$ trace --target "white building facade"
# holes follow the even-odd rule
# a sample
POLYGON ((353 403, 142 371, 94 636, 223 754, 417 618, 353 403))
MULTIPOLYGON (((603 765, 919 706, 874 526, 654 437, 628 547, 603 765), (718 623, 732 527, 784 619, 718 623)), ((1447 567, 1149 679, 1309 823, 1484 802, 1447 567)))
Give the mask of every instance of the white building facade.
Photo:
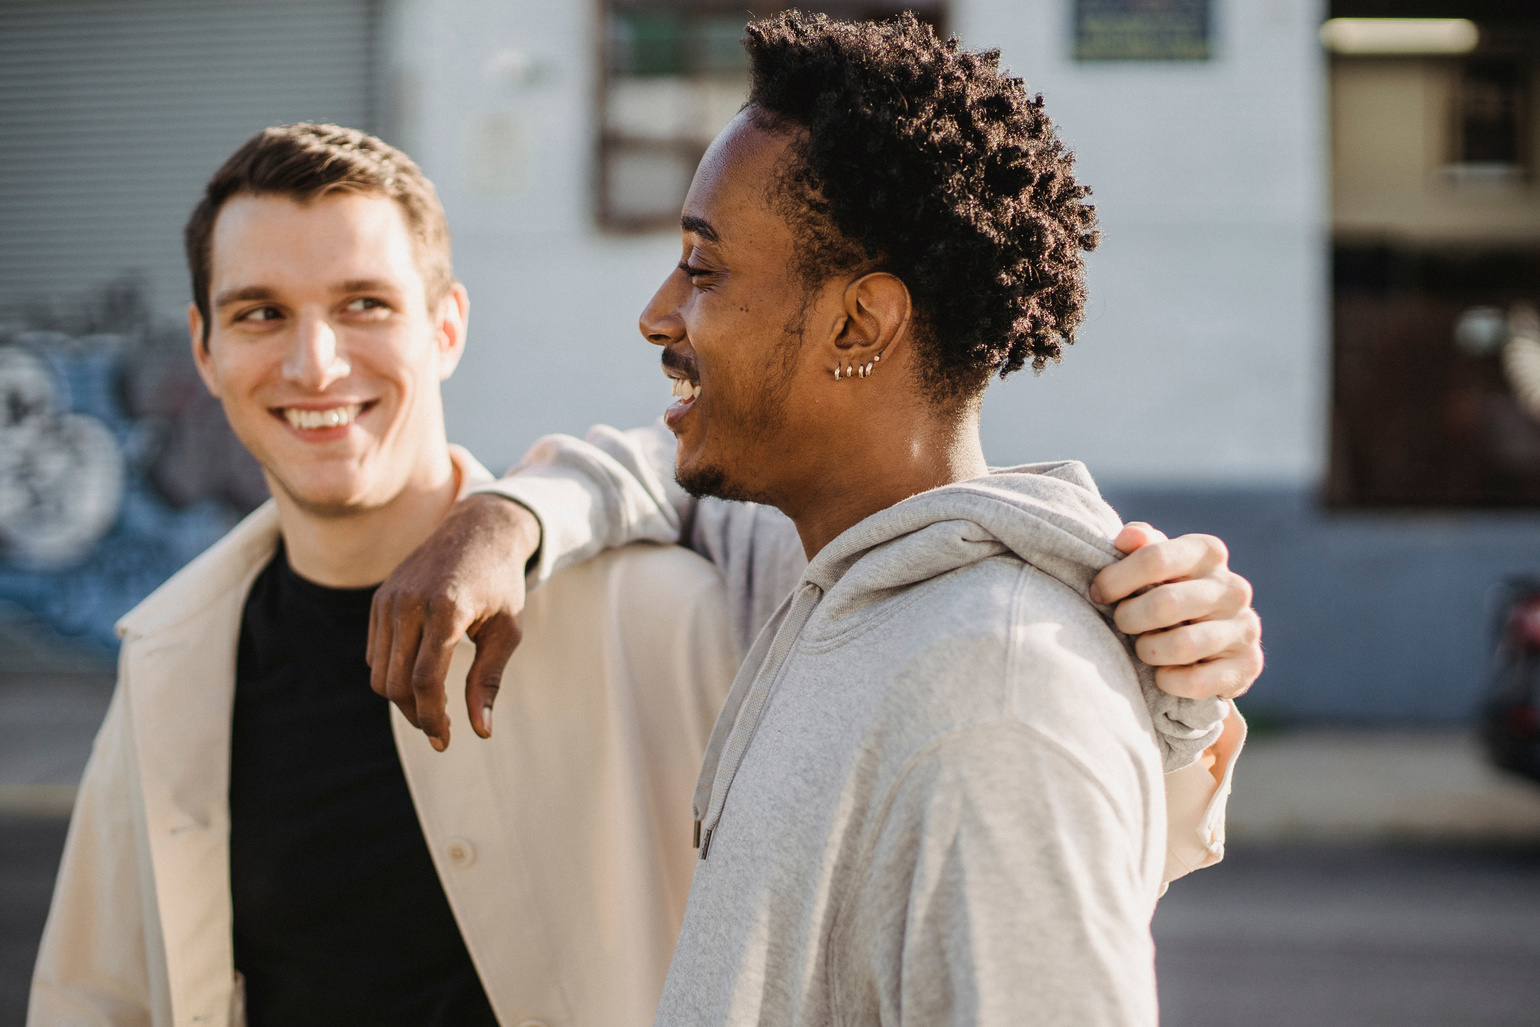
MULTIPOLYGON (((1325 513, 1316 496, 1327 474, 1332 376, 1329 66, 1317 33, 1328 12, 1318 0, 947 0, 924 11, 973 48, 999 47, 1003 65, 1043 95, 1097 203, 1105 239, 1091 259, 1088 323, 1060 366, 993 385, 985 410, 986 455, 998 465, 1062 457, 1083 458, 1125 517, 1149 519, 1170 531, 1210 530, 1231 541, 1236 567, 1256 582, 1273 667, 1255 692, 1256 705, 1284 716, 1455 719, 1473 710, 1485 675, 1484 593, 1495 580, 1540 562, 1540 520, 1528 513, 1450 515, 1325 513), (1130 60, 1116 19, 1152 7, 1173 17, 1174 35, 1130 60)), ((744 7, 707 0, 327 0, 306 4, 142 0, 166 10, 157 39, 193 23, 208 31, 186 45, 225 46, 239 9, 288 26, 290 55, 320 41, 330 48, 294 65, 321 63, 300 86, 242 80, 239 117, 199 107, 203 135, 179 150, 178 179, 154 194, 168 212, 129 223, 102 207, 115 232, 155 238, 138 270, 159 316, 175 320, 187 298, 176 243, 180 217, 219 158, 266 121, 356 117, 413 155, 438 186, 454 233, 457 270, 472 294, 470 346, 446 393, 451 435, 493 467, 509 464, 541 433, 647 422, 668 402, 657 351, 637 334, 636 315, 678 258, 678 234, 655 216, 682 187, 674 170, 734 108, 731 58, 720 56, 721 19, 744 7), (616 58, 617 32, 634 41, 659 28, 659 11, 705 24, 695 84, 644 79, 646 58, 616 58), (329 84, 325 72, 341 70, 350 85, 329 84)), ((0 305, 27 299, 9 285, 29 258, 0 217, 0 305)), ((68 0, 49 6, 89 21, 117 4, 68 0)), ((58 277, 77 290, 113 268, 78 260, 84 270, 58 277)), ((41 7, 0 0, 0 24, 41 7)), ((6 167, 0 154, 0 190, 31 188, 6 167)), ((154 67, 143 66, 132 81, 154 83, 154 67)), ((43 288, 35 266, 25 288, 43 288)))

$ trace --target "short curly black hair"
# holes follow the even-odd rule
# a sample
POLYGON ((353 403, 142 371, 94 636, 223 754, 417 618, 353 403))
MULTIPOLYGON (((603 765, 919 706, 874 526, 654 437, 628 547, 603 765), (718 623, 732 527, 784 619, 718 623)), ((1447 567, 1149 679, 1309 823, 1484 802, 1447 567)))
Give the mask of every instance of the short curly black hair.
POLYGON ((797 233, 799 273, 810 288, 839 273, 868 267, 892 272, 908 286, 923 328, 919 337, 929 359, 921 374, 928 393, 941 400, 976 394, 996 371, 1003 377, 1031 362, 1035 371, 1058 359, 1082 320, 1085 297, 1083 253, 1098 242, 1095 211, 1073 173, 1074 156, 1059 140, 1039 95, 1029 95, 1022 80, 1000 72, 998 50, 969 53, 908 13, 884 22, 846 22, 790 10, 749 24, 745 44, 752 68, 748 109, 765 129, 805 129, 774 191, 776 206, 797 233))

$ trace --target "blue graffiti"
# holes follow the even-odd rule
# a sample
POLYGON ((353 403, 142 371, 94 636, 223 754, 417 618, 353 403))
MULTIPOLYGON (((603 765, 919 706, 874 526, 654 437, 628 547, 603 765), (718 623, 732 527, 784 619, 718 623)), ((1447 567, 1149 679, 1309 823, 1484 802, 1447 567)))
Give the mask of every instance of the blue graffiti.
POLYGON ((266 494, 259 470, 231 434, 216 403, 203 391, 184 349, 117 335, 72 337, 53 332, 31 332, 0 339, 0 600, 15 603, 59 629, 103 647, 115 647, 114 622, 178 569, 221 536, 266 494))

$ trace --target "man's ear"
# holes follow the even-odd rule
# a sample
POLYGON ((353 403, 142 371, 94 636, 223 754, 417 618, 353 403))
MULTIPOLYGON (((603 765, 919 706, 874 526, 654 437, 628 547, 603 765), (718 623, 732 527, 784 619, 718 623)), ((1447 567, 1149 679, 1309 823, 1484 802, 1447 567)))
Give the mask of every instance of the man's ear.
POLYGON ((220 398, 220 393, 209 347, 205 342, 204 332, 205 326, 203 317, 195 302, 188 302, 188 323, 193 359, 198 372, 210 394, 216 398, 220 398))
POLYGON ((906 285, 897 277, 887 272, 873 272, 855 279, 846 286, 842 299, 842 322, 833 342, 835 359, 847 367, 861 368, 880 360, 892 359, 894 343, 906 334, 912 318, 912 301, 906 285))
POLYGON ((455 282, 440 304, 436 336, 439 351, 440 381, 447 380, 454 372, 463 354, 467 329, 469 303, 467 290, 461 283, 455 282))

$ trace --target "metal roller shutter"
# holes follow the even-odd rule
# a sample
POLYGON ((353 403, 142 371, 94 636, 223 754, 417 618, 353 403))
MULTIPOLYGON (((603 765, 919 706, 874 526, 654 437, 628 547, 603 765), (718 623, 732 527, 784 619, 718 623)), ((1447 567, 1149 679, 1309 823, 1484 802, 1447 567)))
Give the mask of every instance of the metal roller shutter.
POLYGON ((369 129, 375 125, 373 108, 377 5, 369 0, 54 0, 42 3, 0 0, 0 312, 65 301, 126 273, 142 275, 152 307, 162 316, 178 314, 188 298, 180 230, 207 177, 240 142, 262 126, 304 120, 332 121, 369 129))

